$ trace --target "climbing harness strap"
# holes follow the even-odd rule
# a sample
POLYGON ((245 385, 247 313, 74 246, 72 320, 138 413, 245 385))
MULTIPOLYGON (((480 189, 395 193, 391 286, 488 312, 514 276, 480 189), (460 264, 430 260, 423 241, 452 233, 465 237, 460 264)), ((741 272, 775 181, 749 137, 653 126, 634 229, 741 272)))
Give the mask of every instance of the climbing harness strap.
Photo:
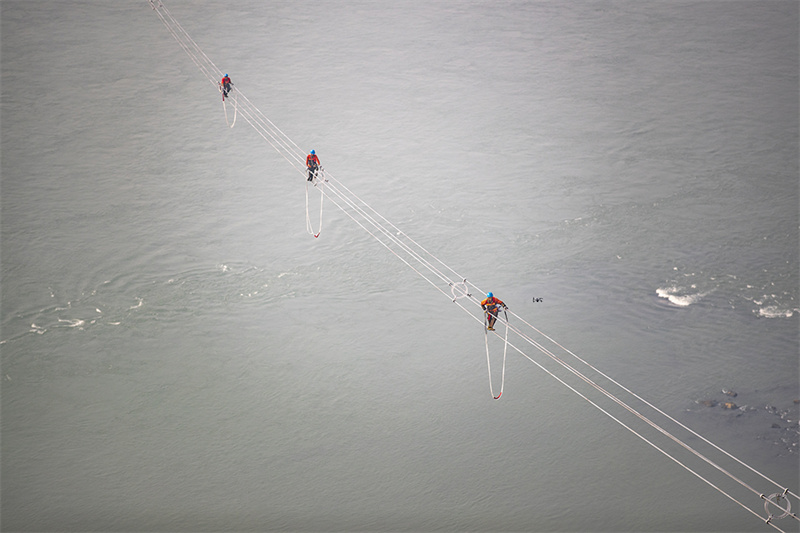
POLYGON ((489 378, 490 392, 495 400, 499 399, 503 393, 504 385, 508 339, 509 326, 507 313, 504 309, 506 327, 504 339, 503 362, 502 367, 500 392, 495 396, 493 391, 491 365, 488 341, 489 328, 489 312, 485 311, 485 322, 484 327, 487 364, 489 378))
POLYGON ((325 182, 327 181, 324 176, 323 170, 320 166, 319 172, 314 179, 314 182, 306 181, 305 189, 306 197, 305 201, 306 207, 306 224, 307 232, 317 238, 318 238, 321 232, 322 228, 323 203, 325 195, 323 190, 325 182), (319 231, 314 232, 310 217, 309 206, 309 184, 312 184, 316 187, 319 183, 320 195, 319 226, 319 231))

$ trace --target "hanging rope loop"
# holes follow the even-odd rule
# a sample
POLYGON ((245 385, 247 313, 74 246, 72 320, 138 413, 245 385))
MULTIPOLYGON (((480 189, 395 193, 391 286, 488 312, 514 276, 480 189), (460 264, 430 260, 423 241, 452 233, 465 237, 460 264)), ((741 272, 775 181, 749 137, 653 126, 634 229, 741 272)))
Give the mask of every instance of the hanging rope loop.
POLYGON ((224 94, 221 83, 219 87, 221 93, 223 94, 222 99, 222 105, 225 113, 225 117, 226 123, 230 128, 233 128, 235 124, 238 112, 238 100, 235 93, 233 93, 233 88, 228 94, 228 98, 233 100, 234 113, 232 122, 229 121, 227 108, 226 97, 224 94))
POLYGON ((324 186, 327 181, 324 176, 323 170, 320 166, 319 172, 313 179, 313 181, 306 181, 305 190, 306 196, 305 200, 306 212, 306 228, 308 233, 318 239, 322 229, 323 203, 325 195, 324 186), (318 231, 314 231, 310 216, 309 205, 309 184, 311 184, 315 187, 319 186, 320 192, 320 203, 318 231))
POLYGON ((507 312, 504 310, 506 328, 505 330, 503 356, 500 390, 498 394, 495 397, 493 389, 490 354, 488 338, 489 331, 489 320, 490 312, 486 310, 485 315, 484 331, 485 335, 485 343, 490 390, 492 397, 496 400, 500 398, 504 389, 504 384, 507 354, 509 325, 507 312))

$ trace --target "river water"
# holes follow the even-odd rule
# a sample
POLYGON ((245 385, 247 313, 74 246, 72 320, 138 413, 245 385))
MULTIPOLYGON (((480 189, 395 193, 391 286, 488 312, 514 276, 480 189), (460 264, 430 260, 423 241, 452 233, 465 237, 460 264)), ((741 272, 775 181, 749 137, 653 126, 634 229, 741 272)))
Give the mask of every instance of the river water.
MULTIPOLYGON (((578 382, 571 391, 528 359, 509 349, 504 395, 491 400, 482 328, 332 205, 325 204, 323 231, 317 240, 305 233, 304 180, 244 121, 228 129, 218 95, 144 1, 7 1, 0 3, 2 46, 2 456, 2 531, 769 531, 761 501, 747 490, 734 494, 762 519, 744 509, 583 399, 590 386, 578 382)), ((373 2, 173 1, 166 6, 206 53, 271 120, 389 221, 558 343, 779 485, 798 492, 799 304, 798 253, 798 2, 784 1, 373 2)), ((765 494, 779 490, 751 471, 737 470, 744 483, 765 494)), ((499 384, 501 342, 492 339, 494 386, 499 384)), ((715 479, 723 490, 737 491, 728 478, 715 479)), ((783 519, 780 528, 796 532, 798 522, 783 519)))

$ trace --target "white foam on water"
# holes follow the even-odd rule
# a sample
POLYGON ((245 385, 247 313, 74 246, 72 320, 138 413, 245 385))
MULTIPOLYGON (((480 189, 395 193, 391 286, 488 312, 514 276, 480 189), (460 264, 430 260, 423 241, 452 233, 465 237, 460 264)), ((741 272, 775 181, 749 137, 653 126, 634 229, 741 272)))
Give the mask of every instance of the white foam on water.
POLYGON ((793 316, 797 309, 783 309, 777 306, 773 305, 769 305, 758 309, 756 314, 760 317, 767 318, 789 318, 793 316))
POLYGON ((65 323, 68 325, 65 327, 76 327, 81 328, 85 325, 85 321, 81 319, 63 319, 59 318, 58 321, 60 323, 65 323))
MULTIPOLYGON (((687 307, 698 302, 710 292, 703 292, 687 293, 685 290, 675 286, 656 289, 656 294, 661 298, 667 299, 671 303, 680 307, 687 307)), ((690 289, 696 289, 696 285, 692 285, 690 289)))

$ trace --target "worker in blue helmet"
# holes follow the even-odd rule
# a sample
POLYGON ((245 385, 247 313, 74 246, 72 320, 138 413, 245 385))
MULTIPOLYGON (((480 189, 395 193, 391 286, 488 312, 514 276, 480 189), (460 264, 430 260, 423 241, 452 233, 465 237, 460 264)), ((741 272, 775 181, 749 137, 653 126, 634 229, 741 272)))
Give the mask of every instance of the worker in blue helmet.
POLYGON ((220 82, 220 88, 223 94, 223 101, 227 97, 232 88, 233 84, 230 78, 226 72, 220 82))
POLYGON ((320 168, 320 161, 314 150, 312 149, 307 157, 308 181, 313 181, 314 177, 316 177, 317 173, 320 168))
POLYGON ((494 331, 493 327, 497 319, 497 314, 501 307, 507 310, 507 307, 502 300, 495 297, 492 292, 488 292, 485 299, 481 302, 481 306, 485 313, 488 320, 488 325, 487 330, 494 331))

